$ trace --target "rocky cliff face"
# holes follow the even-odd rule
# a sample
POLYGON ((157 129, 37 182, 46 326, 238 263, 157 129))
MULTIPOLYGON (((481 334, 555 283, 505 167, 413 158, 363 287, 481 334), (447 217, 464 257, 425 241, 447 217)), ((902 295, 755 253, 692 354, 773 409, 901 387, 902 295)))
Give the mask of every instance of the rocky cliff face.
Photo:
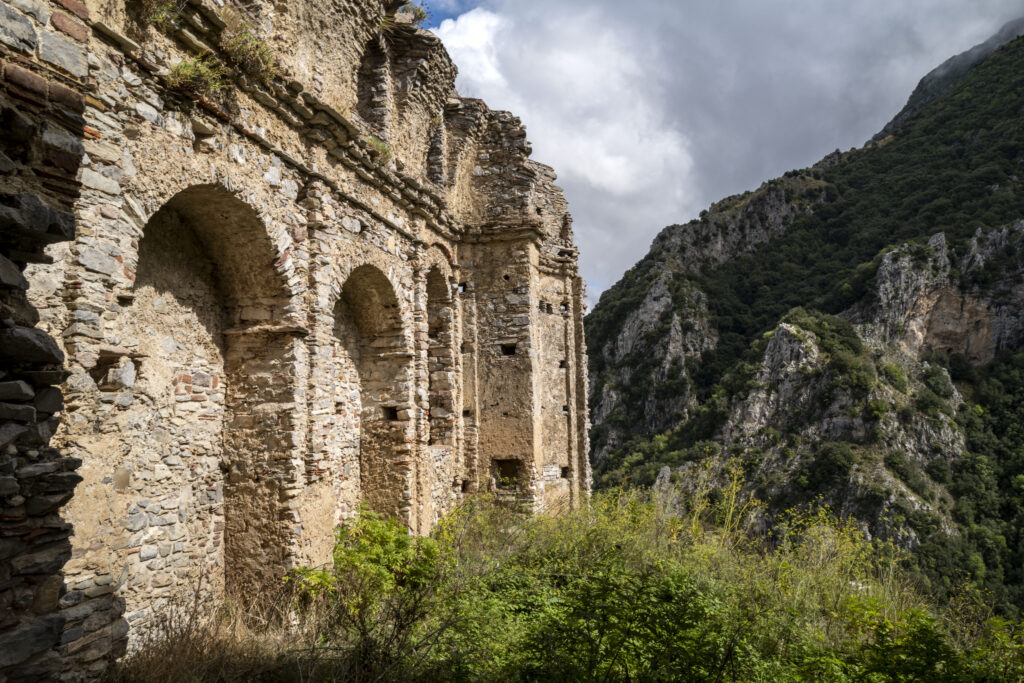
POLYGON ((592 441, 595 461, 599 461, 625 441, 638 419, 647 432, 666 429, 693 404, 688 365, 699 361, 703 353, 716 347, 718 334, 710 320, 706 296, 690 278, 782 235, 793 220, 825 197, 825 184, 814 170, 765 183, 759 190, 721 200, 688 224, 668 226, 655 238, 648 256, 607 295, 589 319, 592 326, 614 327, 612 334, 598 334, 602 342, 592 354, 590 380, 593 404, 593 423, 599 427, 592 441))
POLYGON ((851 312, 851 317, 863 323, 865 334, 881 342, 894 344, 908 356, 919 358, 930 352, 964 355, 973 365, 991 362, 998 351, 1015 348, 1024 336, 1024 311, 1021 307, 1024 296, 1024 289, 1018 279, 1020 265, 1012 259, 1024 234, 1024 221, 1019 221, 986 234, 979 231, 971 238, 957 270, 952 263, 955 258, 942 232, 933 236, 924 248, 906 245, 883 256, 876 278, 877 299, 851 312))
POLYGON ((719 202, 690 224, 667 227, 655 240, 648 255, 605 293, 585 323, 591 350, 592 457, 599 486, 646 485, 666 476, 685 482, 697 468, 741 466, 751 494, 766 500, 770 514, 818 500, 856 518, 866 533, 914 550, 924 580, 952 591, 955 576, 969 576, 1013 609, 1024 608, 1024 575, 1017 569, 1023 556, 1024 460, 1020 455, 1024 392, 1024 219, 1024 136, 1018 122, 1024 94, 1024 40, 1012 40, 1022 27, 1012 23, 983 48, 945 64, 946 76, 925 78, 929 86, 885 143, 827 157, 813 167, 764 184, 759 190, 719 202))

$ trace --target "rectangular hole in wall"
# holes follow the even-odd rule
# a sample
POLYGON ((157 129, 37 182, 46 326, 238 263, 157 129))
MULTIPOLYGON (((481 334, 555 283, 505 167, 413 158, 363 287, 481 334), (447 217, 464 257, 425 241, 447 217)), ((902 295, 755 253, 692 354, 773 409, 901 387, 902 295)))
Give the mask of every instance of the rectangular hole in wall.
POLYGON ((499 489, 514 489, 518 482, 521 469, 521 464, 519 460, 513 459, 497 459, 492 461, 492 471, 496 484, 499 489))
POLYGON ((566 479, 570 478, 570 468, 566 466, 567 467, 562 467, 560 473, 561 478, 566 479))
POLYGON ((551 313, 553 313, 553 305, 549 303, 547 304, 546 305, 546 312, 550 314, 551 313))
POLYGON ((472 413, 472 411, 468 409, 466 409, 462 411, 462 416, 465 417, 471 417, 472 413))
POLYGON ((566 359, 562 359, 559 363, 559 368, 562 369, 566 369, 567 367, 567 361, 566 359))
POLYGON ((506 356, 513 356, 516 354, 517 344, 501 344, 500 349, 501 355, 506 356))
POLYGON ((464 479, 461 483, 461 489, 462 493, 468 493, 470 489, 470 480, 464 479))
POLYGON ((468 286, 466 282, 460 282, 458 286, 458 292, 461 293, 465 293, 467 290, 468 286))
POLYGON ((563 315, 564 314, 568 313, 569 309, 568 305, 567 303, 563 303, 561 304, 560 305, 560 311, 563 315))
POLYGON ((382 406, 383 419, 387 421, 398 421, 398 408, 391 406, 382 406))
POLYGON ((561 408, 561 412, 564 414, 568 414, 569 413, 569 409, 568 405, 563 405, 561 408))

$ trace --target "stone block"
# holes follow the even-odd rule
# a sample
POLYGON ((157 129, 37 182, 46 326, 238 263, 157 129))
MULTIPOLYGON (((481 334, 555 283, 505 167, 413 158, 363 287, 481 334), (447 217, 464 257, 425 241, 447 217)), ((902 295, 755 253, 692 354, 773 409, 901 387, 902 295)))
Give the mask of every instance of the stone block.
POLYGON ((0 382, 0 401, 27 401, 33 399, 35 394, 31 386, 25 382, 20 380, 12 381, 0 382))
MULTIPOLYGON (((107 275, 112 275, 119 270, 119 264, 114 258, 97 250, 86 247, 82 247, 79 253, 78 262, 87 269, 107 275)), ((103 176, 99 176, 116 186, 117 183, 103 176)), ((85 181, 85 176, 83 172, 83 184, 85 181)))
POLYGON ((29 18, 5 4, 0 4, 0 41, 16 50, 27 53, 32 53, 37 45, 37 38, 34 26, 29 18))
POLYGON ((35 408, 29 405, 10 403, 0 403, 0 421, 10 421, 26 423, 34 423, 37 415, 35 408))
POLYGON ((18 575, 53 574, 59 571, 71 556, 70 545, 63 540, 43 547, 30 553, 19 555, 11 560, 10 565, 13 574, 18 575))
POLYGON ((59 508, 71 498, 72 492, 59 494, 45 495, 34 496, 27 501, 25 507, 27 514, 34 516, 41 516, 53 512, 59 508))
POLYGON ((43 145, 51 149, 62 153, 75 162, 73 170, 77 170, 77 166, 84 154, 84 147, 81 141, 74 135, 64 128, 60 126, 49 124, 44 130, 42 138, 43 145))
POLYGON ((46 25, 49 21, 51 12, 41 0, 9 0, 13 7, 30 16, 42 25, 46 25))
POLYGON ((14 327, 16 328, 0 329, 0 357, 16 363, 49 363, 58 364, 63 363, 64 355, 54 340, 43 331, 36 328, 14 327))
POLYGON ((28 289, 29 285, 18 266, 1 254, 0 255, 0 286, 24 290, 28 289))
POLYGON ((41 59, 62 69, 77 78, 85 78, 88 74, 88 65, 85 50, 70 40, 54 32, 44 30, 39 37, 39 55, 41 59))
POLYGON ((61 391, 55 387, 46 387, 37 393, 34 400, 34 406, 38 412, 49 415, 59 412, 63 406, 63 396, 61 391))
POLYGON ((28 431, 28 427, 18 424, 9 423, 0 425, 0 448, 4 448, 8 445, 12 443, 28 431))
POLYGON ((133 532, 142 530, 148 526, 148 514, 141 512, 130 515, 122 522, 122 526, 133 532))
POLYGON ((139 116, 153 124, 159 126, 163 126, 163 118, 157 110, 152 106, 144 102, 140 102, 136 104, 135 109, 139 116))
POLYGON ((71 492, 82 480, 82 476, 74 472, 59 472, 39 478, 37 488, 46 492, 71 492))
POLYGON ((121 194, 121 187, 116 181, 91 169, 83 168, 80 180, 85 187, 102 192, 110 195, 117 196, 121 194))
POLYGON ((29 371, 19 373, 19 376, 24 378, 28 381, 37 386, 44 385, 57 385, 67 380, 70 375, 69 371, 59 370, 43 370, 41 371, 29 371))
POLYGON ((58 642, 63 624, 63 617, 52 615, 47 617, 39 618, 10 630, 0 633, 0 668, 11 666, 25 661, 35 655, 50 649, 58 642))
MULTIPOLYGON (((68 212, 55 209, 44 203, 37 195, 30 193, 22 193, 15 195, 0 194, 0 234, 20 234, 28 238, 33 238, 45 243, 70 240, 74 237, 74 216, 68 212)), ((29 130, 29 136, 35 133, 29 130)), ((11 64, 6 69, 10 70, 11 64)))

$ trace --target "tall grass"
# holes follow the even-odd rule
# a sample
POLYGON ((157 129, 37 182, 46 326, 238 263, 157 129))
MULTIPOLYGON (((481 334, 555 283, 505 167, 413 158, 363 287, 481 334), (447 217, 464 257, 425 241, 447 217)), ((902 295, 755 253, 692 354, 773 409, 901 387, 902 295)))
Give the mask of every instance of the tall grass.
POLYGON ((297 570, 266 609, 243 613, 228 609, 212 618, 173 628, 126 660, 115 674, 120 680, 322 680, 377 681, 393 680, 774 681, 818 679, 829 681, 1012 681, 1024 679, 1024 651, 1019 626, 992 619, 982 603, 969 594, 949 609, 929 604, 900 573, 901 554, 893 547, 869 542, 857 528, 822 509, 794 513, 770 533, 762 532, 758 506, 741 500, 739 477, 693 481, 685 494, 676 487, 596 494, 588 508, 526 518, 485 498, 476 498, 449 515, 430 538, 411 538, 398 523, 366 512, 339 534, 332 568, 297 570))

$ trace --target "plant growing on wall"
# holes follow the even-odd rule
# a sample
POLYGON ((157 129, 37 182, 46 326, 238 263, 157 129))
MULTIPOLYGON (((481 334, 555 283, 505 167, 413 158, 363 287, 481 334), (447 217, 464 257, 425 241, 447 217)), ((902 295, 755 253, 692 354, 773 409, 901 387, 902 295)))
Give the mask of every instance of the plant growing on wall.
POLYGON ((278 61, 273 49, 268 43, 258 36, 254 27, 242 14, 235 10, 229 10, 224 13, 224 19, 227 25, 221 35, 220 43, 229 60, 247 74, 264 83, 268 83, 279 74, 278 61))
POLYGON ((177 22, 186 4, 186 0, 138 0, 143 10, 145 20, 159 30, 166 31, 173 27, 177 22))
POLYGON ((376 155, 382 164, 387 164, 391 158, 391 150, 390 145, 374 136, 370 136, 366 138, 366 142, 372 153, 376 155))
POLYGON ((172 67, 168 76, 168 86, 195 95, 207 95, 226 87, 226 69, 221 63, 210 57, 203 56, 199 57, 188 57, 172 67))
POLYGON ((430 11, 428 5, 423 2, 410 2, 401 6, 398 11, 401 13, 407 13, 412 14, 415 25, 420 26, 430 18, 430 11))

